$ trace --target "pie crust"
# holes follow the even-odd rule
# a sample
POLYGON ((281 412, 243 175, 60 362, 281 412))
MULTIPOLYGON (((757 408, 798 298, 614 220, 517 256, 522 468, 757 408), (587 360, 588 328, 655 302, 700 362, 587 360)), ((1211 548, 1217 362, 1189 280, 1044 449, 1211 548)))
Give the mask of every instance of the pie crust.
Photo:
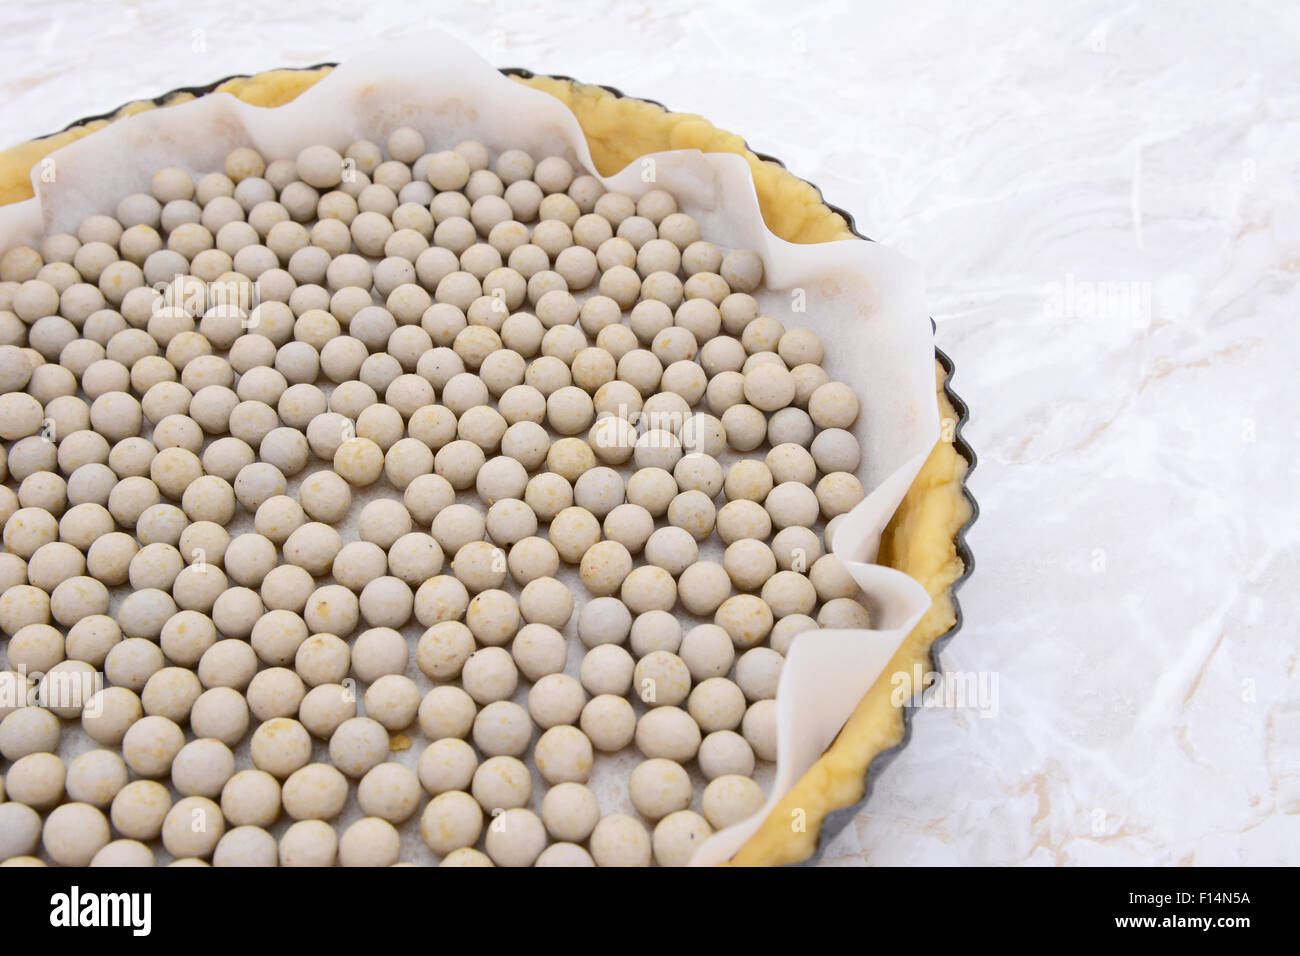
MULTIPOLYGON (((917 579, 930 593, 934 603, 898 650, 888 667, 860 702, 831 746, 782 800, 729 865, 778 865, 804 861, 816 852, 822 822, 829 813, 851 806, 863 798, 869 766, 877 756, 901 743, 907 735, 903 709, 895 699, 896 676, 930 671, 932 645, 957 624, 957 609, 951 592, 967 568, 958 553, 958 537, 974 513, 963 486, 970 463, 956 448, 958 416, 944 389, 948 371, 936 360, 936 380, 942 435, 884 532, 878 560, 917 579)), ((571 109, 584 132, 598 172, 612 175, 642 154, 686 148, 739 154, 749 162, 764 220, 772 233, 790 242, 809 243, 856 238, 844 216, 828 207, 817 190, 778 165, 751 152, 741 137, 718 128, 698 115, 669 112, 659 105, 567 79, 519 74, 511 78, 557 97, 571 109)), ((108 124, 114 118, 195 98, 195 91, 178 91, 159 103, 145 101, 128 104, 118 112, 0 152, 0 206, 32 197, 30 171, 45 155, 108 124)), ((273 107, 289 102, 329 72, 329 66, 302 70, 280 70, 227 80, 214 88, 256 106, 273 107)))

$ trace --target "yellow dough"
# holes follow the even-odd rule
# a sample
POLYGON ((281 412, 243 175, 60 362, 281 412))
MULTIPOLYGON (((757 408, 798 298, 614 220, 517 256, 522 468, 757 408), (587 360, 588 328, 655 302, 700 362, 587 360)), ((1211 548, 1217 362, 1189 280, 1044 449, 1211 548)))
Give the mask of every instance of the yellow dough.
MULTIPOLYGON (((846 723, 834 743, 782 801, 730 863, 734 865, 776 865, 806 860, 816 849, 821 822, 827 814, 857 802, 863 794, 867 769, 877 755, 900 743, 904 730, 902 712, 894 700, 895 673, 910 675, 916 665, 927 671, 930 645, 951 628, 957 619, 950 589, 963 570, 955 538, 972 513, 962 490, 968 463, 954 448, 956 415, 944 394, 945 371, 935 362, 942 435, 883 535, 879 561, 915 577, 935 601, 846 723)), ((696 148, 706 152, 730 152, 743 156, 751 166, 764 219, 773 233, 790 242, 810 243, 854 238, 843 217, 826 206, 815 188, 774 163, 758 159, 739 136, 720 129, 697 115, 672 113, 646 101, 617 97, 602 88, 545 77, 513 78, 558 98, 573 111, 588 141, 598 172, 613 174, 641 155, 664 150, 696 148)), ((31 197, 30 169, 49 152, 103 127, 110 120, 101 120, 0 152, 0 206, 31 197)), ((271 108, 290 101, 329 72, 321 70, 282 70, 229 80, 217 88, 252 104, 271 108)), ((123 108, 118 116, 156 107, 143 101, 123 108)), ((193 98, 183 92, 168 100, 166 105, 193 98)))

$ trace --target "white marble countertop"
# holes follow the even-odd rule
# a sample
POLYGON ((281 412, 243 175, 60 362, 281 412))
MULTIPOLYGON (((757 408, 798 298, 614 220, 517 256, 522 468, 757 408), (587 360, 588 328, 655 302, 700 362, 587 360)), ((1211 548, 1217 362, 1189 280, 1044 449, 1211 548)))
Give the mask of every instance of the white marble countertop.
POLYGON ((966 433, 981 459, 971 483, 983 514, 969 537, 979 568, 960 595, 967 624, 942 657, 947 668, 982 678, 997 694, 981 708, 926 709, 914 720, 912 743, 879 777, 870 803, 825 851, 824 864, 1216 864, 1300 862, 1300 667, 1296 652, 1300 573, 1295 456, 1285 448, 1300 432, 1287 408, 1300 342, 1299 86, 1293 65, 1300 15, 1279 5, 1066 3, 1027 12, 1004 0, 959 14, 948 4, 727 2, 468 2, 416 20, 410 4, 371 2, 330 11, 306 2, 79 2, 8 5, 0 59, 0 124, 5 142, 20 141, 132 99, 241 72, 343 58, 359 45, 435 24, 455 33, 495 63, 578 76, 706 116, 777 157, 855 215, 861 230, 924 263, 939 343, 957 362, 956 388, 974 412, 966 433))

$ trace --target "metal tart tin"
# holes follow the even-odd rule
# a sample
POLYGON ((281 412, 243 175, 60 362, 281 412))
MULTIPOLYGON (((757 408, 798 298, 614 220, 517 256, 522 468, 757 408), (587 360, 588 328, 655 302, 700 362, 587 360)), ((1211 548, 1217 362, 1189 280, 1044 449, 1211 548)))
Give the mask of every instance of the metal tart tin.
MULTIPOLYGON (((962 628, 963 616, 957 592, 974 571, 975 560, 967 541, 967 534, 979 515, 978 505, 969 488, 969 475, 977 465, 977 456, 962 432, 970 417, 969 408, 951 386, 956 367, 948 355, 936 346, 936 358, 945 371, 944 392, 957 415, 953 441, 955 449, 969 464, 963 484, 963 494, 971 508, 970 518, 957 533, 955 540, 956 549, 965 569, 950 587, 956 617, 953 626, 933 642, 929 650, 930 670, 942 674, 941 652, 962 628)), ((841 832, 868 801, 874 782, 910 741, 913 719, 918 707, 911 703, 903 707, 904 735, 898 745, 877 755, 868 766, 862 798, 855 804, 831 812, 823 819, 816 851, 806 860, 792 866, 812 866, 819 861, 827 845, 841 832)), ((244 77, 249 74, 234 74, 204 85, 178 88, 151 99, 156 106, 163 106, 178 93, 190 93, 197 97, 214 91, 229 80, 244 77)), ((825 200, 820 188, 810 183, 828 209, 842 216, 852 234, 867 241, 873 241, 859 230, 851 213, 825 200)), ((552 74, 536 74, 524 68, 507 67, 500 70, 504 75, 528 78, 538 75, 582 85, 591 85, 567 76, 552 74)), ((115 118, 124 106, 109 112, 79 119, 67 124, 60 132, 95 121, 115 118)), ((616 97, 638 99, 672 112, 661 103, 641 97, 631 97, 614 87, 597 85, 616 97)), ((336 66, 336 62, 322 62, 310 66, 290 68, 298 70, 313 70, 336 66)), ((780 159, 751 150, 761 160, 786 168, 780 159)))

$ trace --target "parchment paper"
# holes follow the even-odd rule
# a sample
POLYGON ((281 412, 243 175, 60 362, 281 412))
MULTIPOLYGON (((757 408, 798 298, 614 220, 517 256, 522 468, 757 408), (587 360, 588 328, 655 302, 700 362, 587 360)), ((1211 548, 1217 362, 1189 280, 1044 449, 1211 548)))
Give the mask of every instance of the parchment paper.
MULTIPOLYGON (((775 774, 767 776, 769 803, 762 813, 715 835, 697 851, 692 865, 715 864, 730 857, 832 741, 846 719, 931 603, 927 593, 913 578, 874 563, 881 533, 938 437, 932 338, 918 267, 879 244, 856 240, 814 245, 792 245, 772 235, 763 223, 748 166, 740 156, 690 151, 655 153, 655 182, 643 182, 643 159, 602 182, 635 197, 654 187, 667 188, 700 223, 704 236, 724 248, 754 248, 764 260, 766 291, 756 294, 766 315, 817 330, 827 347, 826 367, 831 376, 855 387, 863 410, 853 430, 863 447, 862 481, 868 496, 844 519, 831 546, 863 588, 875 629, 807 632, 796 639, 787 656, 778 694, 779 754, 775 774), (807 314, 790 312, 795 288, 806 293, 807 314)), ((121 196, 147 190, 153 170, 174 164, 199 173, 221 168, 225 155, 235 146, 252 145, 269 158, 292 157, 308 144, 327 143, 341 150, 360 137, 383 143, 392 127, 410 125, 422 130, 431 152, 474 138, 496 151, 522 147, 537 156, 561 155, 595 175, 585 139, 573 114, 555 98, 509 80, 458 42, 439 32, 394 42, 350 60, 292 102, 277 109, 258 109, 224 93, 126 118, 53 154, 45 178, 33 171, 36 198, 0 209, 0 247, 37 244, 45 232, 73 231, 85 215, 113 211, 121 196)), ((636 758, 627 752, 614 760, 620 772, 592 777, 604 814, 628 806, 625 779, 636 758)), ((399 493, 380 486, 355 500, 344 540, 355 539, 354 516, 368 498, 399 493)), ((420 849, 416 816, 403 827, 404 851, 420 849)), ((342 823, 360 815, 353 796, 342 823)), ((580 610, 584 591, 569 571, 580 610)), ((403 759, 412 766, 420 750, 417 744, 403 759)), ((682 614, 683 627, 699 623, 682 614)), ((534 788, 534 807, 545 788, 534 788)), ((427 688, 413 663, 410 672, 427 688)), ((572 652, 568 671, 577 674, 572 652)))

